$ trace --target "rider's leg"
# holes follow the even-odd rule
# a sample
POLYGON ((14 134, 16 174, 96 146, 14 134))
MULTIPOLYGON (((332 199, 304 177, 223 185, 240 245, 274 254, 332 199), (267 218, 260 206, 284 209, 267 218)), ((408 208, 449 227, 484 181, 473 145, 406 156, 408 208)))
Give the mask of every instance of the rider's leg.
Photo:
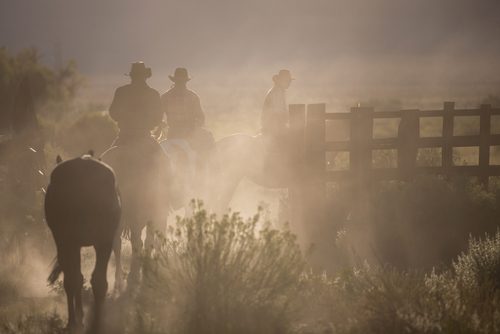
POLYGON ((190 145, 196 153, 197 158, 196 161, 196 184, 197 188, 195 192, 202 201, 207 202, 210 197, 208 192, 212 189, 210 181, 214 179, 208 174, 213 171, 210 165, 211 163, 211 159, 215 154, 215 141, 212 133, 204 128, 201 127, 194 130, 192 135, 189 141, 190 145))
POLYGON ((132 252, 130 272, 128 276, 128 287, 130 288, 138 285, 140 279, 141 257, 142 252, 143 248, 143 243, 141 238, 142 228, 132 228, 130 238, 132 248, 132 252))
POLYGON ((119 292, 122 290, 123 282, 123 272, 121 262, 121 246, 122 241, 121 238, 122 230, 121 226, 120 226, 117 231, 115 237, 115 239, 113 245, 113 249, 115 260, 115 279, 114 288, 115 292, 119 292))
POLYGON ((146 227, 146 231, 145 246, 144 246, 147 256, 151 256, 152 253, 154 248, 155 240, 155 235, 156 233, 153 221, 149 221, 146 227))

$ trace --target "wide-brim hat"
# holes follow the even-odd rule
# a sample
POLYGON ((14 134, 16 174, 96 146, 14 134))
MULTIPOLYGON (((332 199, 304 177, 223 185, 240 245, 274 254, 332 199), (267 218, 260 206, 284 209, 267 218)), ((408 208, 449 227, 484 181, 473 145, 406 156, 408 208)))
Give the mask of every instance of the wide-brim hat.
POLYGON ((191 78, 188 74, 188 72, 186 68, 176 68, 176 69, 173 76, 171 75, 168 76, 171 81, 176 82, 186 82, 190 80, 191 80, 191 78))
POLYGON ((286 69, 283 69, 279 71, 279 73, 273 76, 273 81, 282 80, 295 80, 294 76, 293 78, 290 71, 286 69))
POLYGON ((152 77, 152 73, 151 68, 145 66, 145 63, 141 61, 137 62, 131 63, 131 67, 130 71, 127 75, 132 77, 133 76, 142 76, 146 78, 152 77))

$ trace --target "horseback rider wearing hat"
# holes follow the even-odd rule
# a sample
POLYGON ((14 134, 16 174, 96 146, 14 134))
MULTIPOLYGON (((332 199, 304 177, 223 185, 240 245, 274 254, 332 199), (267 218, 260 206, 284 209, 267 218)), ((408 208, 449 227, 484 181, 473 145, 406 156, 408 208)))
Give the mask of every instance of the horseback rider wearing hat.
POLYGON ((215 146, 214 140, 212 134, 207 130, 203 128, 205 121, 205 116, 201 106, 200 99, 196 93, 187 88, 187 84, 191 79, 186 68, 177 68, 173 76, 169 75, 170 80, 174 83, 172 87, 161 96, 162 107, 165 114, 168 127, 167 139, 179 139, 186 140, 190 145, 192 149, 198 153, 201 162, 208 158, 209 153, 215 146))
POLYGON ((159 93, 145 82, 152 74, 151 69, 145 66, 144 62, 136 62, 131 64, 131 69, 128 74, 131 79, 131 83, 116 89, 113 100, 109 109, 109 114, 118 124, 120 131, 118 137, 112 145, 121 145, 144 139, 152 142, 151 131, 162 122, 161 102, 159 93))
POLYGON ((274 85, 268 92, 265 98, 262 115, 261 117, 262 131, 264 135, 270 135, 275 138, 287 133, 289 119, 288 108, 286 101, 286 89, 288 89, 293 79, 289 70, 283 69, 278 74, 273 76, 274 85))
POLYGON ((185 68, 177 68, 173 76, 169 75, 170 80, 175 84, 165 93, 161 96, 163 111, 166 115, 168 127, 168 133, 167 138, 172 139, 177 138, 181 138, 185 139, 190 136, 196 127, 204 125, 205 117, 201 107, 200 99, 196 93, 187 88, 187 82, 191 80, 185 68))
POLYGON ((274 85, 268 92, 265 99, 261 116, 262 133, 266 147, 266 155, 264 165, 264 170, 280 170, 291 162, 293 147, 291 147, 289 137, 289 117, 288 106, 286 100, 286 91, 289 87, 293 79, 289 70, 283 69, 277 74, 273 76, 274 85))

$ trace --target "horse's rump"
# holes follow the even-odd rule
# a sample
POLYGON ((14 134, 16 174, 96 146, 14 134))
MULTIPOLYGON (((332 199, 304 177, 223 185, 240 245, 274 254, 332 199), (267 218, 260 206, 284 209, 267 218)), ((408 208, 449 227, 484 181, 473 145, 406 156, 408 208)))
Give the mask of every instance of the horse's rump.
POLYGON ((149 140, 125 146, 114 146, 102 154, 101 158, 115 170, 123 204, 124 228, 131 227, 127 225, 134 221, 142 221, 142 222, 158 220, 158 217, 164 217, 169 209, 169 190, 171 178, 170 162, 158 143, 151 143, 149 140))
POLYGON ((77 158, 60 163, 52 172, 45 199, 45 213, 47 222, 57 240, 67 242, 77 242, 83 246, 90 245, 103 238, 107 239, 115 233, 120 217, 120 199, 116 187, 114 174, 111 168, 103 163, 90 158, 77 158))

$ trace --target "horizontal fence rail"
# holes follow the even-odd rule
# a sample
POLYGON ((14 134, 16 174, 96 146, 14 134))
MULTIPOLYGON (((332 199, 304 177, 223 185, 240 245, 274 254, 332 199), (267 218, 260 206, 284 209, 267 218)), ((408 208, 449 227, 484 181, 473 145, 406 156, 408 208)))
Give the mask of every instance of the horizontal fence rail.
POLYGON ((500 109, 495 109, 488 105, 482 105, 477 109, 455 109, 454 102, 445 102, 442 110, 417 110, 377 111, 369 107, 356 107, 345 113, 327 113, 325 104, 290 105, 290 124, 296 138, 304 138, 304 171, 313 182, 324 182, 347 179, 355 179, 362 185, 364 180, 407 179, 419 174, 437 174, 448 176, 459 174, 478 177, 486 187, 490 176, 500 176, 500 165, 490 165, 490 147, 500 145, 500 134, 491 134, 492 116, 500 115, 500 109), (326 121, 343 120, 349 122, 350 135, 348 140, 326 141, 326 121), (479 132, 474 135, 454 135, 454 118, 463 116, 474 116, 479 118, 479 132), (374 121, 378 119, 400 119, 397 136, 390 138, 374 138, 374 121), (478 147, 479 155, 477 165, 453 165, 453 149, 461 147, 478 147), (374 150, 395 150, 397 155, 397 168, 375 168, 372 164, 372 155, 374 150), (420 120, 427 117, 442 118, 441 137, 420 137, 420 120), (326 152, 349 152, 349 168, 345 170, 327 170, 326 152), (441 149, 441 166, 417 166, 417 154, 420 149, 437 149, 441 149))

